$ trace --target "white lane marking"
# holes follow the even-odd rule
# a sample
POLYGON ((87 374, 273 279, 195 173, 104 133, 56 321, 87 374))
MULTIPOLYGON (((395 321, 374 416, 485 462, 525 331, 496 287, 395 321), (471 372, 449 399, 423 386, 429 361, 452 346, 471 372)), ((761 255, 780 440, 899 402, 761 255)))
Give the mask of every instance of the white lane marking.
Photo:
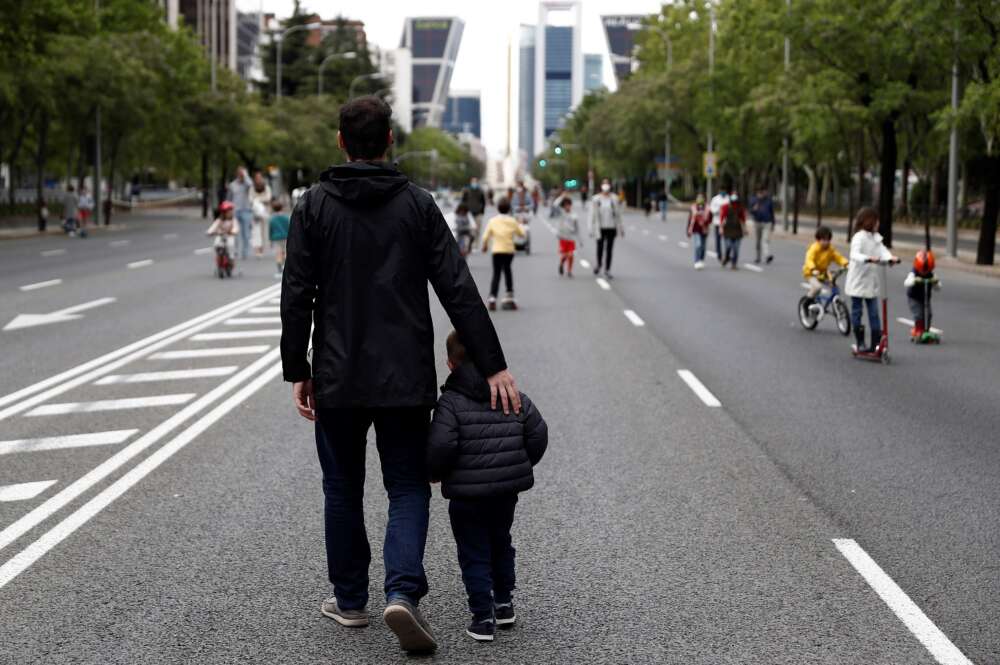
POLYGON ((63 255, 67 253, 67 249, 55 249, 53 250, 47 250, 40 253, 42 257, 46 257, 59 256, 63 255))
POLYGON ((743 263, 743 267, 754 272, 761 273, 765 270, 761 267, 750 263, 743 263))
POLYGON ((160 352, 150 356, 151 359, 162 360, 183 359, 213 357, 236 355, 254 355, 266 352, 271 347, 268 345, 254 345, 256 346, 226 347, 202 349, 190 349, 160 352))
POLYGON ((26 417, 69 414, 74 413, 89 413, 93 412, 175 405, 187 403, 197 395, 193 393, 187 394, 175 394, 103 400, 88 402, 74 402, 47 404, 39 406, 25 414, 26 417))
POLYGON ((81 318, 80 312, 115 302, 117 298, 111 297, 106 297, 46 314, 19 314, 5 326, 3 330, 13 330, 74 320, 81 318))
POLYGON ((629 310, 624 310, 624 314, 634 326, 640 327, 645 325, 644 321, 632 310, 628 309, 629 310))
POLYGON ((138 464, 132 469, 16 555, 0 566, 0 589, 27 569, 42 556, 64 540, 93 517, 205 431, 275 378, 280 376, 282 369, 280 363, 268 369, 138 464))
MULTIPOLYGON (((188 405, 93 469, 5 528, 0 533, 0 550, 5 548, 26 533, 115 471, 127 462, 232 390, 245 382, 279 358, 280 350, 275 348, 271 353, 263 356, 194 402, 188 405)), ((4 570, 12 563, 8 561, 0 570, 4 570)), ((0 588, 5 582, 0 572, 0 588)))
POLYGON ((193 333, 213 325, 245 307, 254 305, 278 290, 280 286, 274 285, 145 338, 9 394, 0 397, 0 406, 16 403, 0 411, 0 421, 51 398, 96 379, 132 361, 145 356, 193 333))
POLYGON ((260 307, 255 307, 248 310, 248 314, 276 314, 280 313, 280 307, 276 306, 258 306, 260 307))
POLYGON ((644 229, 642 230, 643 234, 648 236, 650 233, 648 229, 644 229))
POLYGON ((57 482, 57 480, 46 480, 0 486, 0 502, 11 502, 27 500, 35 497, 43 492, 57 482))
POLYGON ((598 277, 596 280, 596 282, 600 288, 607 291, 611 289, 610 285, 604 278, 598 277))
POLYGON ((277 324, 281 323, 280 317, 246 317, 242 318, 233 318, 225 321, 224 324, 232 326, 247 325, 254 325, 277 324))
POLYGON ((196 249, 192 252, 197 255, 202 255, 210 253, 214 251, 214 247, 208 247, 196 249))
POLYGON ((27 439, 0 441, 0 455, 8 454, 54 450, 83 447, 120 444, 139 431, 138 429, 126 429, 73 435, 27 439))
MULTIPOLYGON (((913 320, 901 317, 897 317, 897 321, 905 326, 914 327, 915 323, 913 320)), ((933 333, 939 334, 943 334, 943 330, 937 328, 932 326, 930 329, 933 333)))
POLYGON ((677 243, 679 247, 684 248, 689 248, 689 243, 685 241, 680 241, 677 243))
POLYGON ((168 233, 163 235, 163 239, 166 240, 170 240, 178 238, 178 234, 176 233, 168 233))
POLYGON ((592 267, 589 261, 585 259, 580 259, 580 264, 583 268, 588 269, 592 267))
POLYGON ((155 262, 151 259, 145 259, 126 264, 128 269, 136 269, 149 266, 155 262))
POLYGON ((281 329, 264 329, 260 330, 222 332, 216 333, 202 333, 194 335, 189 339, 192 341, 208 341, 270 337, 280 337, 281 333, 281 329))
POLYGON ((141 373, 114 375, 109 375, 95 382, 95 385, 110 385, 165 381, 227 376, 238 370, 238 366, 221 366, 215 367, 180 370, 157 371, 141 373))
POLYGON ((280 305, 280 297, 278 298, 273 298, 267 301, 269 304, 276 305, 280 305))
POLYGON ((972 665, 972 663, 883 570, 853 539, 832 539, 835 546, 872 588, 941 665, 972 665))
POLYGON ((707 250, 707 252, 706 253, 714 258, 718 258, 718 254, 715 251, 711 250, 707 250))
POLYGON ((658 237, 659 240, 664 242, 668 240, 668 236, 660 234, 658 237))
POLYGON ((125 246, 130 244, 131 240, 117 240, 109 243, 109 246, 114 247, 120 247, 125 246))
POLYGON ((721 407, 721 403, 704 385, 690 370, 682 369, 676 372, 688 386, 703 402, 706 406, 713 407, 721 407))
POLYGON ((31 291, 61 284, 63 279, 52 279, 45 281, 25 285, 18 287, 22 291, 31 291))

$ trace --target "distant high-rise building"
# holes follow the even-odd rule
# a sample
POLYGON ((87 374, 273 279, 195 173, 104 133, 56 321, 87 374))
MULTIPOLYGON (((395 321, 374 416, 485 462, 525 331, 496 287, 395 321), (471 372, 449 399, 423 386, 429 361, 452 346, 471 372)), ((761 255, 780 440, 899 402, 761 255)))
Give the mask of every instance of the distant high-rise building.
POLYGON ((519 54, 518 137, 518 147, 528 157, 534 156, 534 134, 535 84, 534 80, 535 66, 535 35, 536 31, 534 26, 522 25, 520 31, 519 54))
POLYGON ((603 55, 599 54, 584 54, 584 88, 586 92, 590 92, 598 90, 604 87, 603 82, 603 55))
POLYGON ((444 113, 452 76, 465 24, 461 19, 453 17, 406 18, 401 46, 409 50, 411 55, 411 84, 412 124, 414 128, 425 126, 440 127, 444 113))
POLYGON ((190 27, 210 56, 215 52, 216 62, 234 71, 237 71, 237 16, 235 0, 215 0, 211 2, 207 0, 159 0, 168 23, 173 29, 182 23, 190 27))
POLYGON ((479 91, 454 91, 449 95, 442 121, 442 129, 452 134, 470 134, 481 139, 481 96, 479 91))
POLYGON ((251 13, 237 12, 237 33, 236 37, 237 49, 237 72, 246 82, 263 80, 263 71, 260 51, 263 15, 256 13, 251 13))
POLYGON ((641 28, 641 23, 645 16, 641 15, 614 15, 601 17, 616 80, 620 85, 633 71, 634 59, 635 35, 641 28))
POLYGON ((535 32, 535 45, 533 139, 532 155, 543 152, 547 138, 562 127, 566 115, 582 100, 584 86, 581 44, 582 40, 582 8, 580 0, 546 0, 539 3, 539 14, 535 32))

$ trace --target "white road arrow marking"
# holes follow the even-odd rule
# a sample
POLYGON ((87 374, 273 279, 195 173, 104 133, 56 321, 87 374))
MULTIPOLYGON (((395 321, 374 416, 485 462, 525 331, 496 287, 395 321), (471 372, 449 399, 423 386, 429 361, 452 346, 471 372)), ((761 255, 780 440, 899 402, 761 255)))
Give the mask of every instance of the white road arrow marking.
POLYGON ((26 500, 33 498, 38 495, 57 482, 56 480, 49 480, 45 481, 40 481, 0 486, 0 502, 12 502, 26 500))
POLYGON ((80 312, 115 302, 117 298, 111 297, 106 297, 46 314, 20 314, 16 317, 3 328, 4 331, 13 330, 73 320, 81 318, 80 312))

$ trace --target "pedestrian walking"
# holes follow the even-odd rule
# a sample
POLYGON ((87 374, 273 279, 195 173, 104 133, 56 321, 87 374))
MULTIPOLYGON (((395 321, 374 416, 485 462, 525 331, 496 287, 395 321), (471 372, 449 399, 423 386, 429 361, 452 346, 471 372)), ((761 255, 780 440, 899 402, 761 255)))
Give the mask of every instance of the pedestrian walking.
POLYGON ((477 232, 477 226, 465 203, 459 203, 454 212, 454 233, 459 246, 460 254, 464 257, 471 252, 474 244, 477 232))
POLYGON ((592 200, 590 210, 590 221, 591 237, 597 240, 597 256, 594 271, 595 275, 599 274, 603 266, 605 278, 612 279, 611 271, 614 243, 617 236, 625 237, 619 200, 612 192, 610 180, 606 178, 602 181, 601 190, 592 200))
POLYGON ((249 255, 253 217, 250 198, 250 192, 253 187, 253 182, 248 175, 245 167, 239 166, 236 171, 234 179, 227 186, 226 199, 233 203, 236 218, 239 224, 240 254, 242 259, 247 259, 249 255))
POLYGON ((275 277, 280 279, 283 273, 286 253, 286 243, 288 235, 290 222, 290 218, 283 210, 283 205, 280 199, 274 199, 271 204, 272 212, 268 222, 269 240, 274 248, 276 265, 276 270, 275 277))
POLYGON ((506 289, 506 295, 502 304, 503 309, 516 310, 517 306, 514 296, 512 269, 512 264, 516 251, 514 237, 526 237, 526 231, 519 221, 510 215, 511 207, 506 198, 502 198, 497 202, 498 215, 490 219, 483 234, 482 245, 482 252, 491 251, 493 269, 489 296, 487 302, 487 308, 491 311, 495 311, 501 273, 503 273, 506 289))
POLYGON ((725 256, 722 248, 722 240, 721 227, 723 220, 722 215, 722 207, 730 200, 726 189, 722 188, 716 195, 712 197, 709 203, 709 207, 712 217, 712 226, 715 242, 715 251, 720 264, 725 256))
POLYGON ((540 188, 537 184, 531 191, 532 211, 532 215, 537 215, 541 200, 542 200, 542 193, 540 188))
POLYGON ((739 252, 742 239, 746 234, 746 211, 736 192, 729 195, 728 202, 722 206, 720 214, 722 218, 722 234, 725 240, 725 253, 722 263, 724 268, 728 263, 734 271, 738 269, 739 252))
POLYGON ((500 413, 491 408, 489 385, 474 364, 468 360, 466 349, 457 333, 453 330, 446 339, 447 365, 451 371, 434 412, 429 438, 427 467, 432 482, 441 482, 442 495, 449 500, 449 515, 472 620, 465 633, 476 641, 493 641, 497 626, 512 627, 516 621, 512 592, 516 589, 515 556, 511 532, 518 495, 534 486, 533 468, 542 459, 548 444, 547 424, 530 399, 521 393, 522 412, 518 415, 500 413))
POLYGON ((474 176, 470 178, 468 186, 463 189, 460 202, 460 206, 464 206, 475 222, 475 233, 477 234, 483 229, 482 220, 486 205, 486 196, 481 187, 478 178, 474 176))
POLYGON ((94 200, 86 187, 81 187, 78 203, 80 225, 82 229, 88 226, 93 210, 94 204, 94 200))
POLYGON ((66 192, 63 198, 64 220, 63 228, 68 235, 75 236, 79 227, 79 221, 78 217, 79 211, 79 198, 73 185, 69 184, 66 192))
POLYGON ((437 647, 432 630, 417 606, 428 590, 423 561, 429 515, 430 488, 426 468, 430 410, 437 398, 432 322, 427 285, 428 281, 465 343, 469 358, 489 384, 491 407, 500 404, 504 412, 521 413, 520 396, 508 368, 495 329, 450 230, 432 196, 384 160, 392 139, 390 107, 378 96, 364 96, 349 101, 340 108, 338 141, 349 162, 327 169, 303 195, 291 216, 281 300, 283 378, 293 384, 293 399, 300 416, 317 423, 316 440, 323 477, 328 572, 335 594, 322 604, 322 613, 344 626, 367 626, 368 576, 371 555, 364 525, 365 448, 368 431, 373 424, 389 506, 384 551, 386 605, 383 618, 406 651, 428 651, 437 647), (315 344, 310 343, 315 322, 315 344))
POLYGON ((695 202, 690 208, 687 229, 687 236, 692 239, 694 258, 694 269, 703 270, 706 249, 707 235, 712 224, 712 215, 705 202, 704 194, 698 194, 695 202))
POLYGON ((265 228, 269 219, 272 196, 271 189, 260 171, 255 171, 253 178, 253 186, 249 193, 250 207, 252 212, 251 243, 256 258, 262 258, 264 253, 264 242, 265 228))
POLYGON ((864 207, 856 214, 850 248, 848 272, 845 287, 845 294, 851 297, 851 321, 854 331, 858 351, 869 350, 874 353, 881 338, 881 324, 877 303, 879 288, 879 274, 875 265, 881 261, 898 262, 898 260, 883 243, 882 236, 876 231, 879 219, 878 213, 874 208, 864 207), (869 322, 871 329, 871 346, 865 346, 865 329, 862 323, 862 309, 867 309, 869 322))
POLYGON ((775 218, 773 200, 766 187, 762 186, 758 190, 755 196, 751 197, 750 204, 750 211, 754 224, 753 234, 755 241, 756 256, 755 263, 760 264, 763 258, 769 265, 773 260, 770 244, 770 238, 775 226, 775 218))
POLYGON ((577 215, 572 210, 573 205, 572 198, 567 195, 560 198, 557 215, 558 228, 557 235, 559 246, 558 250, 560 257, 558 270, 559 276, 565 273, 568 277, 573 278, 574 255, 578 245, 582 248, 582 235, 577 215))

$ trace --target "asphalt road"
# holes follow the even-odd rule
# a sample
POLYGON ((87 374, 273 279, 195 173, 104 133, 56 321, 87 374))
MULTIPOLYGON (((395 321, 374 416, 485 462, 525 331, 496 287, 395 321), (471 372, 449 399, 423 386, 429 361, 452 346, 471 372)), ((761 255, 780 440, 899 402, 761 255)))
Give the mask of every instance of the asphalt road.
MULTIPOLYGON (((542 219, 533 224, 533 254, 513 264, 521 311, 494 315, 513 372, 550 423, 551 446, 517 512, 519 626, 486 647, 464 637, 466 611, 444 500, 434 498, 426 563, 432 591, 423 604, 442 644, 433 662, 848 663, 1000 662, 1000 598, 996 381, 997 351, 989 342, 1000 313, 996 281, 942 270, 945 288, 934 307, 946 341, 938 348, 909 347, 902 325, 891 326, 895 362, 887 367, 854 361, 829 320, 810 334, 795 321, 803 246, 779 241, 776 263, 762 271, 693 271, 678 218, 665 223, 630 216, 607 290, 581 268, 573 280, 556 276, 555 242, 542 219), (684 369, 703 385, 722 405, 710 407, 682 377, 684 369)), ((380 558, 373 565, 372 627, 344 630, 317 612, 326 594, 320 475, 309 424, 296 416, 276 369, 276 283, 270 261, 247 261, 238 280, 214 279, 200 220, 164 212, 120 231, 83 240, 50 238, 0 243, 0 328, 22 314, 44 314, 111 297, 74 319, 0 332, 4 361, 0 389, 0 663, 382 663, 406 661, 379 618, 380 558), (19 287, 56 279, 63 282, 22 292, 19 287)), ((373 548, 380 548, 386 505, 373 448, 369 460, 367 515, 373 548)), ((896 269, 891 318, 903 313, 902 269, 896 269)), ((474 254, 469 263, 481 286, 488 282, 487 257, 474 254)), ((434 308, 440 341, 449 328, 442 312, 434 308)), ((592 261, 593 242, 580 254, 592 261)))

